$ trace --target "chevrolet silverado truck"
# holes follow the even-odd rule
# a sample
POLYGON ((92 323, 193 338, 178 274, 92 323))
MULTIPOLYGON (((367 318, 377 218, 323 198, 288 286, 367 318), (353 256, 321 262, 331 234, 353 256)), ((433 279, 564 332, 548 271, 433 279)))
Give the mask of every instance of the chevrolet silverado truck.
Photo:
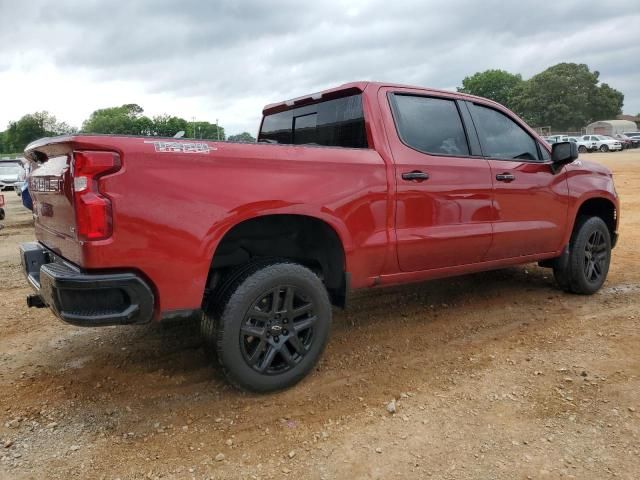
POLYGON ((242 389, 264 392, 292 386, 312 370, 327 343, 334 306, 345 308, 350 291, 408 283, 535 262, 552 269, 559 288, 578 294, 593 294, 604 284, 617 236, 619 205, 611 173, 604 166, 579 159, 575 142, 561 142, 550 147, 516 115, 493 101, 460 93, 382 83, 358 82, 264 107, 257 143, 97 135, 76 135, 42 139, 25 148, 34 167, 28 183, 34 202, 36 242, 21 245, 23 271, 36 292, 27 298, 29 306, 48 307, 63 321, 80 326, 125 325, 184 318, 199 318, 206 350, 214 354, 230 382, 242 389))

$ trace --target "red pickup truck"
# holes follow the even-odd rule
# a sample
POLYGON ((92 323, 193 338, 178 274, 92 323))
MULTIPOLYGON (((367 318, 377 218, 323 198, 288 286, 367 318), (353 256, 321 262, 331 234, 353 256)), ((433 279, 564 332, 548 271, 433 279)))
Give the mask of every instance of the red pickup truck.
POLYGON ((25 153, 35 165, 29 184, 33 198, 37 242, 20 246, 25 275, 37 292, 27 298, 30 306, 48 306, 62 320, 80 326, 135 324, 187 317, 200 317, 206 347, 215 353, 231 383, 252 391, 270 391, 290 386, 305 376, 317 361, 327 342, 333 305, 343 307, 351 290, 413 282, 533 262, 552 268, 560 288, 585 295, 596 292, 604 283, 617 236, 619 205, 611 173, 601 165, 579 160, 574 142, 556 143, 552 149, 518 117, 497 103, 460 93, 379 83, 359 82, 264 107, 257 144, 123 136, 77 135, 43 139, 29 145, 25 153))

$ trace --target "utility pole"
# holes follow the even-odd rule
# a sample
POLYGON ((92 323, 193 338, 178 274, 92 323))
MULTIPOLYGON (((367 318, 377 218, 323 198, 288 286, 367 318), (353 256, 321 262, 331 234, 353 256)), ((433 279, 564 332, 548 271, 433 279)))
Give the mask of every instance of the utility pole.
POLYGON ((216 121, 216 126, 217 140, 220 141, 220 137, 219 122, 217 118, 216 121))
POLYGON ((193 129, 193 138, 196 139, 196 125, 195 116, 192 117, 193 129))

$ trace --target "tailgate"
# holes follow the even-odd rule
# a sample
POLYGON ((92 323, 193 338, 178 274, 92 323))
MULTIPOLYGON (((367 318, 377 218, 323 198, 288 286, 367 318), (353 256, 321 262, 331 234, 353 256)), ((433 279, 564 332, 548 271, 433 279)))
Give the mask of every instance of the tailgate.
POLYGON ((32 163, 33 167, 29 179, 29 191, 33 201, 36 237, 39 242, 64 259, 82 267, 85 263, 86 247, 98 244, 104 240, 109 241, 112 233, 112 212, 110 199, 101 189, 103 180, 120 168, 119 154, 114 152, 113 144, 118 141, 115 137, 69 136, 40 139, 27 146, 24 154, 32 163))
POLYGON ((33 201, 33 208, 36 231, 42 229, 48 237, 57 238, 64 242, 75 241, 75 215, 73 205, 73 199, 71 169, 71 158, 70 154, 61 154, 48 158, 44 163, 37 165, 30 175, 29 186, 29 191, 33 201))

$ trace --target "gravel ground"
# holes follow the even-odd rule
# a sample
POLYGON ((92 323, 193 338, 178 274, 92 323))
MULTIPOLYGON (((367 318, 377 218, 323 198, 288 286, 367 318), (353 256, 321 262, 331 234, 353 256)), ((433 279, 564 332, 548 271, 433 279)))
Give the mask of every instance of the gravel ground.
POLYGON ((609 279, 600 293, 586 298, 557 291, 551 273, 534 265, 360 294, 347 312, 337 312, 329 346, 313 375, 291 390, 264 396, 243 394, 227 386, 218 369, 207 364, 194 325, 123 327, 81 329, 58 322, 48 310, 27 309, 24 298, 29 291, 20 271, 16 244, 34 238, 29 212, 22 209, 14 192, 3 192, 9 203, 0 241, 0 478, 82 478, 127 479, 158 478, 463 479, 640 479, 640 261, 636 252, 640 237, 640 149, 622 153, 590 154, 585 157, 607 164, 614 172, 622 201, 621 239, 614 253, 609 279))

